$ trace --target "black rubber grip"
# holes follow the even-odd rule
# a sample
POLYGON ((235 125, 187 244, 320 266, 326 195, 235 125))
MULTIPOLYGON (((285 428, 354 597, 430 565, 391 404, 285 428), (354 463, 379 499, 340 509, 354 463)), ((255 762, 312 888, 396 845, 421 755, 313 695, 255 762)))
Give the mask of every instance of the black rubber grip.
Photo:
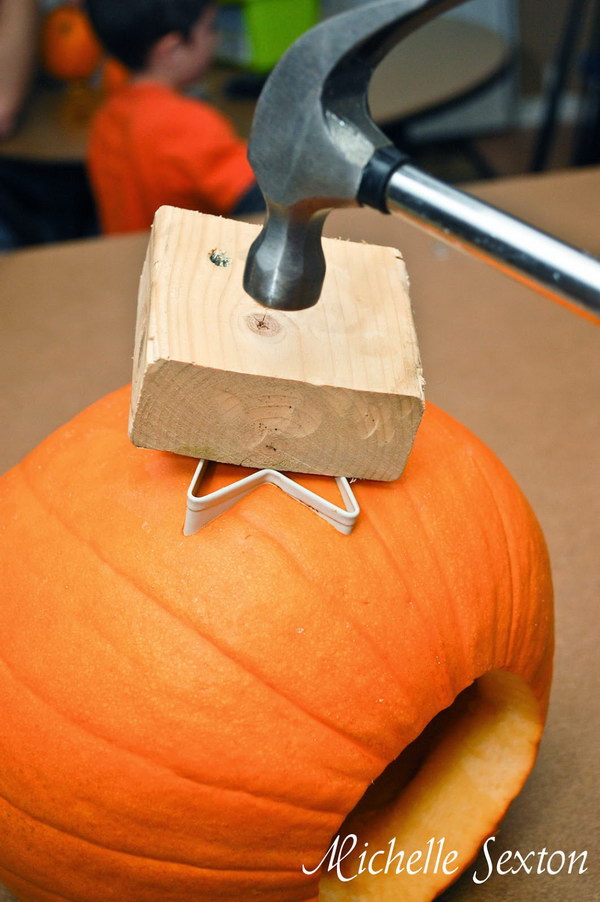
POLYGON ((371 159, 364 169, 362 178, 357 197, 358 202, 362 205, 367 205, 385 213, 389 213, 386 200, 386 192, 388 183, 392 175, 400 166, 409 161, 409 157, 390 143, 376 150, 371 159))

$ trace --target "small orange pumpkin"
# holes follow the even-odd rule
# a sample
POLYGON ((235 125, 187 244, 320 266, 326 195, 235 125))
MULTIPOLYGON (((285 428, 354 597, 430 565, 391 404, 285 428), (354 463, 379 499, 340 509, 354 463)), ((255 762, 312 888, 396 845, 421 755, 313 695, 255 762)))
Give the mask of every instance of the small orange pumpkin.
MULTIPOLYGON (((531 510, 505 468, 485 446, 451 418, 429 404, 405 473, 396 483, 358 482, 354 487, 363 512, 348 538, 274 487, 261 487, 193 537, 182 536, 185 491, 195 464, 189 458, 133 448, 126 435, 129 392, 124 389, 97 403, 60 429, 0 480, 0 711, 0 879, 24 902, 70 899, 80 902, 289 902, 358 899, 430 900, 470 862, 483 839, 489 836, 533 766, 548 699, 552 652, 551 582, 544 542, 531 510), (430 837, 445 837, 446 848, 458 851, 450 874, 365 874, 349 885, 317 869, 342 822, 372 848, 424 849, 430 837)), ((316 491, 328 492, 333 480, 310 476, 301 480, 316 491)), ((216 482, 241 475, 237 468, 218 466, 216 482)))
POLYGON ((49 74, 58 79, 65 80, 87 79, 93 74, 101 59, 102 49, 94 33, 88 18, 82 10, 73 4, 65 4, 50 11, 43 22, 41 45, 42 62, 49 74))

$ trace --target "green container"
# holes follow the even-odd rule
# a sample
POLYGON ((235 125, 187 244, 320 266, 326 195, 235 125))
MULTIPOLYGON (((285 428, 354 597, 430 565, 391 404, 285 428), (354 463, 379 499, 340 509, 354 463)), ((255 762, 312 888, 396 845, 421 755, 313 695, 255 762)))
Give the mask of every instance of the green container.
POLYGON ((269 71, 292 43, 303 33, 313 26, 319 19, 319 0, 240 0, 221 0, 217 24, 222 37, 217 54, 221 61, 238 65, 258 73, 265 73, 269 71))

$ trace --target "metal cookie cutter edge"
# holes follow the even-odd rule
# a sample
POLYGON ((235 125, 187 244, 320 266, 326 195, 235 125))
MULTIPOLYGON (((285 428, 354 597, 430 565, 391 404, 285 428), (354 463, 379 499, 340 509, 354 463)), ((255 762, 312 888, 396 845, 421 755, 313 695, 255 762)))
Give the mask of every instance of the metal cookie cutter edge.
POLYGON ((210 460, 200 459, 187 491, 187 507, 183 533, 187 536, 192 535, 228 509, 243 497, 261 485, 270 484, 280 488, 293 498, 307 506, 345 535, 350 535, 361 510, 346 477, 334 477, 346 508, 340 507, 304 487, 279 471, 272 469, 262 469, 211 493, 202 496, 195 494, 205 474, 210 460))

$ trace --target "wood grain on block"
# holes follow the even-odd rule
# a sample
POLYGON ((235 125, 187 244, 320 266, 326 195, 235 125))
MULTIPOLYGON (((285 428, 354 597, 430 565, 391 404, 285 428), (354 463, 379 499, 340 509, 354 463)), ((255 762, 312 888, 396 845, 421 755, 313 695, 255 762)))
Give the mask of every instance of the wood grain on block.
POLYGON ((136 445, 253 467, 387 480, 399 477, 411 448, 424 406, 421 367, 407 288, 406 271, 398 251, 390 248, 324 239, 327 273, 320 302, 307 310, 287 312, 263 308, 243 291, 242 280, 246 254, 260 227, 165 206, 156 213, 140 286, 129 437, 136 445))

